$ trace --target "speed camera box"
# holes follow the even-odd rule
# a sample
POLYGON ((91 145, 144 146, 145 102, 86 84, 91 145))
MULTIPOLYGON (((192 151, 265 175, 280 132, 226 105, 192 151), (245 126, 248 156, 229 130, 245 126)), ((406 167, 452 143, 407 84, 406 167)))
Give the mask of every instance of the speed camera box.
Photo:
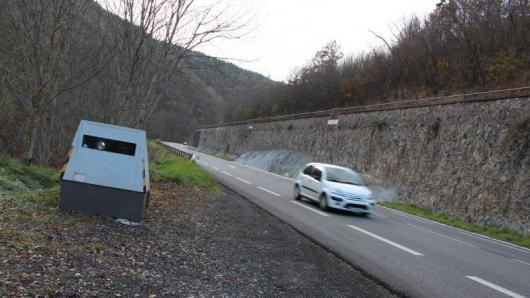
POLYGON ((60 196, 60 208, 77 210, 95 214, 106 215, 138 222, 143 220, 150 190, 148 164, 147 144, 145 131, 136 129, 82 120, 78 128, 70 148, 67 161, 63 168, 60 196))

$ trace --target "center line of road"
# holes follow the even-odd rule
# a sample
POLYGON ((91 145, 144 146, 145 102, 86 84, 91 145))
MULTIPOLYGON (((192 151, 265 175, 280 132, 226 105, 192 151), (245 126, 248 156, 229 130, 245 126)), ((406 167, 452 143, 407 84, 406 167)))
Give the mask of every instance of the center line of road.
POLYGON ((260 186, 258 186, 258 188, 271 194, 275 196, 280 197, 281 195, 265 188, 260 186))
POLYGON ((424 255, 420 253, 406 247, 402 245, 396 243, 392 241, 372 233, 353 225, 349 225, 347 226, 367 235, 384 242, 395 247, 405 251, 413 255, 418 256, 424 256, 424 255))
POLYGON ((239 177, 237 177, 237 180, 239 180, 247 184, 253 184, 251 182, 239 177))
POLYGON ((468 245, 473 247, 478 248, 478 246, 462 241, 445 235, 429 230, 412 224, 407 224, 418 229, 429 232, 436 235, 450 239, 463 244, 468 245))
POLYGON ((210 166, 215 170, 219 170, 220 169, 214 166, 210 166))
POLYGON ((517 298, 525 298, 525 297, 521 295, 511 291, 499 286, 487 281, 475 276, 465 276, 468 278, 484 285, 491 288, 496 290, 509 296, 517 298))
POLYGON ((329 216, 329 215, 320 211, 316 210, 301 203, 295 201, 291 201, 291 202, 307 209, 321 215, 325 216, 329 216))
POLYGON ((232 165, 229 165, 229 167, 233 168, 231 169, 236 169, 236 167, 232 165))
POLYGON ((246 165, 242 163, 238 162, 236 162, 237 164, 253 170, 256 171, 257 171, 282 178, 288 180, 293 181, 293 182, 297 180, 286 176, 284 176, 274 173, 266 171, 261 169, 246 165))
POLYGON ((204 165, 209 166, 209 164, 205 162, 202 162, 204 165))
POLYGON ((221 171, 222 173, 229 176, 233 176, 233 175, 225 171, 221 171))

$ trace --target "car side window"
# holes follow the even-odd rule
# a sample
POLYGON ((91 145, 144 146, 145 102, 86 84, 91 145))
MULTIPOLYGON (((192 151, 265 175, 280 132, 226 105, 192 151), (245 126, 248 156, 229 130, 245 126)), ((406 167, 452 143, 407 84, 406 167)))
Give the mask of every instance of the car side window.
POLYGON ((313 178, 319 181, 321 181, 322 176, 322 172, 321 170, 317 168, 313 168, 312 175, 313 178))
POLYGON ((310 176, 312 176, 312 172, 313 166, 309 165, 311 166, 308 166, 304 169, 303 174, 310 176))

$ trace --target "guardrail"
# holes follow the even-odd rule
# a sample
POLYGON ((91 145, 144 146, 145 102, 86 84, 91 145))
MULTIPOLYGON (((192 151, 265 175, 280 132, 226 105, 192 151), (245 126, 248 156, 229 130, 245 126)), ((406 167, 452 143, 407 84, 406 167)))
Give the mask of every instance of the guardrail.
POLYGON ((159 140, 156 140, 156 142, 160 144, 169 150, 176 155, 187 160, 192 160, 193 156, 193 154, 179 149, 173 147, 166 144, 159 140))
POLYGON ((524 87, 520 88, 508 89, 447 96, 408 100, 362 106, 339 108, 318 111, 284 115, 262 118, 258 118, 215 125, 208 125, 197 128, 202 129, 230 126, 279 121, 319 117, 335 117, 344 114, 351 114, 356 113, 403 109, 432 106, 485 101, 497 100, 521 97, 530 97, 530 87, 524 87))

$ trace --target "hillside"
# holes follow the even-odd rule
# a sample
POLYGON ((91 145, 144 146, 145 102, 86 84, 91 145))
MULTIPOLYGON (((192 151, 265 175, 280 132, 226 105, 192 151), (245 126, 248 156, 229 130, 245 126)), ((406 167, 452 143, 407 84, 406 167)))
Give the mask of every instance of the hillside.
POLYGON ((163 101, 151 120, 148 132, 151 137, 183 142, 187 140, 193 130, 202 125, 221 122, 225 117, 225 113, 234 107, 242 97, 250 96, 256 90, 281 84, 269 79, 258 73, 242 69, 235 65, 200 53, 194 52, 188 60, 184 61, 184 66, 179 78, 170 83, 166 88, 170 91, 163 101))
MULTIPOLYGON (((184 56, 177 74, 169 80, 164 82, 159 91, 163 96, 147 127, 149 138, 159 138, 168 140, 185 141, 198 126, 222 121, 225 117, 225 113, 230 110, 232 105, 244 97, 251 96, 253 90, 279 84, 258 73, 243 69, 230 62, 206 55, 197 51, 192 51, 184 56)), ((124 20, 106 11, 97 2, 92 2, 92 10, 101 10, 100 14, 108 20, 102 21, 109 26, 115 26, 124 20)), ((93 26, 93 18, 86 17, 82 20, 86 28, 93 26)), ((107 28, 106 31, 113 31, 113 28, 107 28)))
MULTIPOLYGON (((156 22, 142 23, 141 18, 122 19, 93 0, 41 1, 31 6, 29 1, 0 1, 0 71, 0 151, 12 156, 41 164, 60 165, 78 124, 83 119, 146 129, 149 137, 180 141, 186 140, 197 126, 221 121, 234 102, 251 94, 253 90, 277 84, 262 75, 242 69, 231 63, 195 51, 195 44, 213 36, 197 34, 185 42, 186 34, 177 30, 177 35, 166 40, 160 39, 166 17, 153 15, 156 22), (182 41, 178 45, 173 40, 182 41)), ((202 31, 223 36, 223 30, 231 31, 230 20, 224 21, 222 16, 212 16, 213 29, 204 27, 202 31)), ((128 1, 134 8, 128 15, 134 14, 141 5, 158 5, 157 10, 164 11, 169 2, 147 1, 128 1)), ((195 22, 193 15, 182 14, 182 21, 195 22)), ((198 6, 195 10, 208 15, 208 7, 198 6)), ((167 22, 168 29, 175 24, 167 22)), ((113 11, 122 14, 118 9, 113 11)))

